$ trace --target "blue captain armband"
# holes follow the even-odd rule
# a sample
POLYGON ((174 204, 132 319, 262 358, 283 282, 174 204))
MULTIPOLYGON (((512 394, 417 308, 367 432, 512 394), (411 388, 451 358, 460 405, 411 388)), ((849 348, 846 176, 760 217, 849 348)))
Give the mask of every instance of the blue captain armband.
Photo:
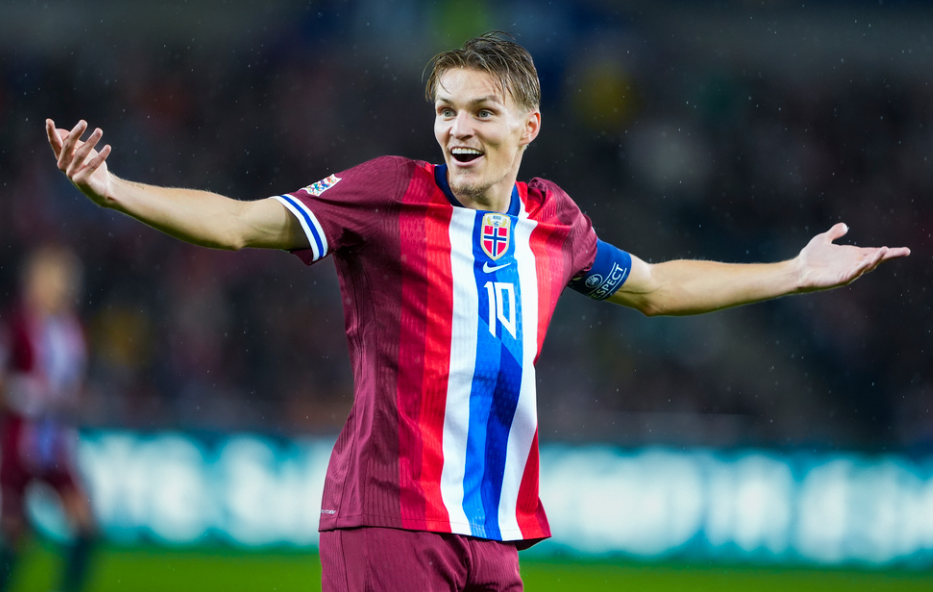
POLYGON ((592 266, 587 272, 571 280, 568 287, 596 300, 605 300, 618 290, 624 283, 628 277, 631 270, 631 256, 627 253, 608 243, 598 240, 596 257, 592 266))

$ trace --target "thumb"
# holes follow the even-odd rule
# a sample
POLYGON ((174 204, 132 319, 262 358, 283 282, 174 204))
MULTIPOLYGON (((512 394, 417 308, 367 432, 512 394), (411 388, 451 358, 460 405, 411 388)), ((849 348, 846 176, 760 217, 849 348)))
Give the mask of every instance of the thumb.
POLYGON ((831 242, 836 240, 848 233, 849 227, 844 223, 841 222, 836 224, 829 229, 826 234, 831 242))

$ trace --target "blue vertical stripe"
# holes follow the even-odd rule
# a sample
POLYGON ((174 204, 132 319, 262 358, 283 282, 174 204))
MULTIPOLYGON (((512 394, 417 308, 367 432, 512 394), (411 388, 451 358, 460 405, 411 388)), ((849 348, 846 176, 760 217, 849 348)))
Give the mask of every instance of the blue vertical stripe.
POLYGON ((513 357, 504 344, 501 344, 500 369, 487 424, 485 459, 485 471, 481 492, 483 504, 487 511, 486 516, 487 532, 494 532, 495 538, 500 539, 501 535, 498 522, 500 501, 506 464, 506 455, 509 435, 517 406, 520 391, 522 370, 521 363, 513 357))

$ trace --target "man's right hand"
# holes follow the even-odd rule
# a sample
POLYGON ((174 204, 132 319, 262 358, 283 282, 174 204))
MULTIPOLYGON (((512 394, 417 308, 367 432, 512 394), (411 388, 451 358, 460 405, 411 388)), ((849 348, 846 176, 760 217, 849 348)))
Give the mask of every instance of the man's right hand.
POLYGON ((108 207, 112 194, 113 177, 107 168, 106 159, 111 151, 110 145, 106 145, 99 151, 95 149, 104 133, 98 127, 84 142, 80 139, 88 127, 87 121, 81 120, 70 130, 56 128, 52 119, 46 119, 47 135, 59 168, 79 190, 100 206, 108 207))

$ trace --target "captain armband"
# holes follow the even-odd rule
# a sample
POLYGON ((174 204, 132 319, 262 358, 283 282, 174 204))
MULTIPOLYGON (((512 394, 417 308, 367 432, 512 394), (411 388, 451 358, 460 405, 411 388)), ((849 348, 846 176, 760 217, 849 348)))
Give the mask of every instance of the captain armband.
POLYGON ((608 243, 597 240, 597 253, 593 264, 589 270, 571 280, 568 287, 596 300, 605 300, 618 290, 627 279, 631 270, 631 256, 626 252, 608 243))

